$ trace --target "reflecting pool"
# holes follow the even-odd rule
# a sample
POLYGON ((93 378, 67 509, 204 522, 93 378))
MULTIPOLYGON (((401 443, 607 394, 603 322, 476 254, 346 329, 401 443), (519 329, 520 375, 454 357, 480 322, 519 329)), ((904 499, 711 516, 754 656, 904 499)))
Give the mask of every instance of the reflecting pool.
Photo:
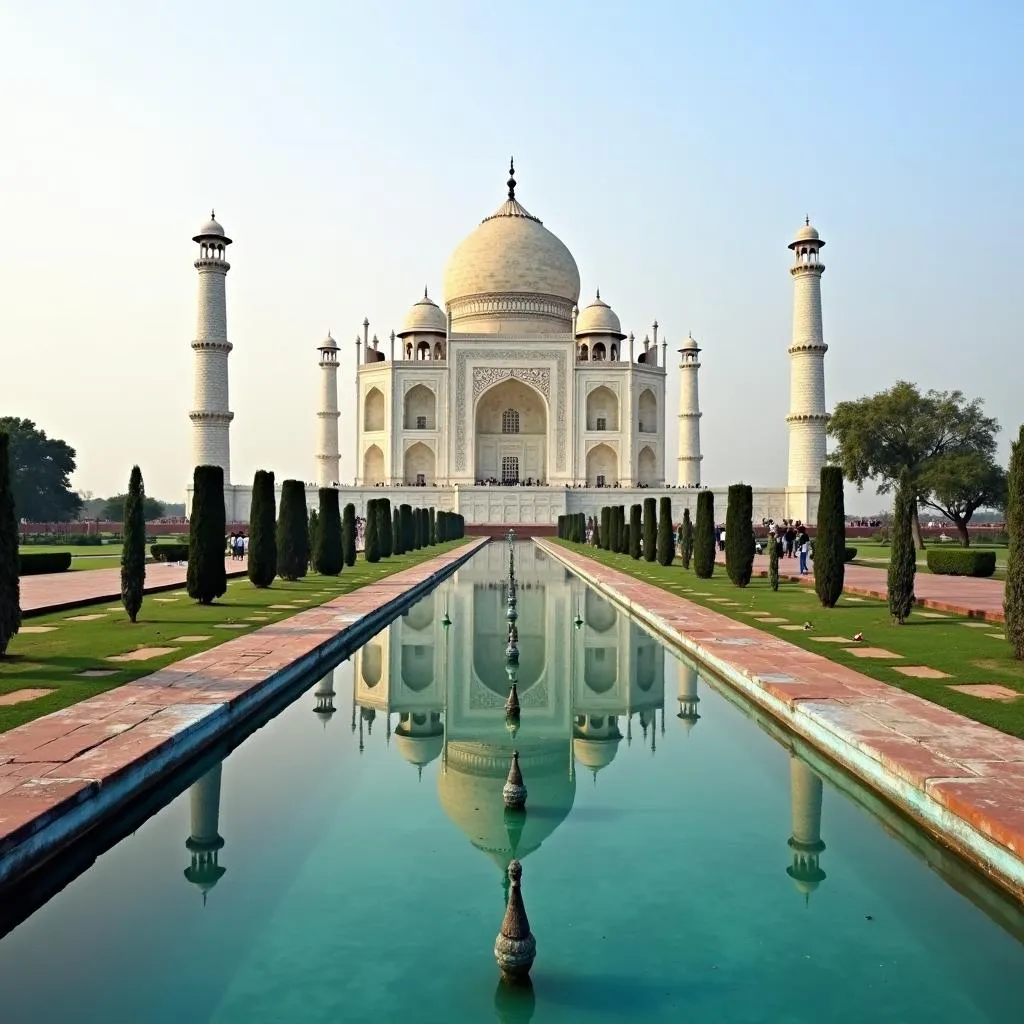
POLYGON ((1019 911, 841 775, 754 712, 527 543, 516 544, 518 665, 508 665, 508 546, 493 542, 448 581, 321 679, 311 680, 265 727, 195 767, 90 866, 0 939, 3 1022, 97 1022, 598 1021, 633 1018, 711 1022, 977 1022, 1019 1020, 1024 1002, 1024 925, 1019 911), (505 908, 508 863, 523 862, 522 892, 537 946, 531 992, 499 986, 493 948, 505 908), (529 794, 525 817, 506 816, 501 793, 515 749, 529 794), (518 728, 503 710, 514 679, 522 708, 518 728))

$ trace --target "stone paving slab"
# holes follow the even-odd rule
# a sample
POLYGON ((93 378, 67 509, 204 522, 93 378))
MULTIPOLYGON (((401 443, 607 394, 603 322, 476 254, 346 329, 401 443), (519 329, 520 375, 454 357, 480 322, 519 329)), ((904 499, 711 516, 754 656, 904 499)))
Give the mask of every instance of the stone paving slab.
MULTIPOLYGON (((120 568, 108 568, 24 576, 20 581, 20 602, 23 615, 31 616, 120 598, 120 568)), ((146 578, 145 593, 150 594, 173 589, 184 584, 187 573, 187 565, 174 563, 151 563, 146 566, 146 578)), ((229 578, 245 575, 247 563, 224 559, 229 578)))
POLYGON ((757 623, 736 623, 717 612, 622 573, 568 549, 535 539, 536 543, 678 647, 691 654, 909 814, 914 819, 1019 897, 1024 899, 1024 742, 884 683, 757 629, 757 623), (722 643, 724 636, 750 641, 742 645, 722 643))
POLYGON ((146 785, 173 770, 310 669, 340 648, 348 632, 378 629, 414 587, 429 589, 437 573, 449 574, 488 541, 478 539, 323 604, 191 656, 127 684, 0 734, 0 884, 9 883, 122 805, 146 785))
MULTIPOLYGON (((996 623, 1004 621, 1004 582, 993 579, 936 575, 918 571, 915 576, 915 595, 918 606, 996 623)), ((887 600, 887 570, 847 564, 844 571, 844 593, 887 600)), ((813 571, 803 576, 799 575, 797 559, 780 559, 780 578, 798 581, 811 587, 814 583, 813 571)), ((768 570, 768 555, 756 555, 754 562, 754 573, 766 577, 768 570)), ((716 562, 724 563, 724 554, 717 553, 716 562)))

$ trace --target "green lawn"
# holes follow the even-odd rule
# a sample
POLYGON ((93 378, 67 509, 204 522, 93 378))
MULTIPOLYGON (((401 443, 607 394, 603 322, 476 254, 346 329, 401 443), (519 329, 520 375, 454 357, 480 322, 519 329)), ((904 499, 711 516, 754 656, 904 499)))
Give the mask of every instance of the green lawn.
POLYGON ((691 570, 683 570, 678 560, 668 568, 593 548, 555 540, 562 545, 723 614, 876 679, 935 702, 1005 732, 1024 738, 1024 698, 1006 702, 973 697, 950 689, 951 684, 998 683, 1024 694, 1024 662, 1014 660, 1001 625, 925 610, 915 611, 905 626, 892 625, 885 602, 844 596, 835 609, 822 609, 812 588, 793 582, 780 582, 779 592, 772 592, 766 578, 755 577, 747 588, 735 588, 726 575, 724 566, 716 565, 712 580, 699 580, 691 570), (903 656, 890 661, 857 658, 840 644, 816 642, 814 636, 840 636, 849 638, 863 632, 865 643, 903 656), (950 678, 935 680, 909 678, 895 671, 894 666, 926 666, 947 673, 950 678), (779 623, 760 623, 748 613, 756 611, 787 620, 779 623), (810 621, 812 630, 783 630, 784 625, 800 625, 810 621), (739 606, 723 605, 711 598, 727 598, 739 606))
POLYGON ((292 583, 277 579, 271 588, 258 590, 245 577, 229 580, 227 594, 212 606, 199 606, 188 598, 183 589, 146 596, 137 624, 132 625, 117 602, 106 602, 27 619, 0 662, 0 695, 27 688, 53 689, 47 696, 0 708, 0 732, 151 673, 185 657, 337 597, 466 543, 461 539, 368 565, 361 557, 336 578, 313 574, 292 583), (174 647, 174 652, 143 661, 113 663, 107 659, 142 647, 174 647), (82 677, 79 672, 113 670, 113 675, 82 677), (181 636, 202 636, 203 640, 174 642, 181 636), (102 615, 92 621, 74 621, 78 616, 102 615), (41 633, 24 631, 48 626, 57 628, 41 633), (221 628, 227 624, 236 624, 242 628, 221 628), (270 606, 292 604, 292 609, 270 606))
MULTIPOLYGON (((40 553, 69 552, 74 556, 98 556, 119 559, 121 554, 122 545, 120 541, 106 542, 101 545, 63 544, 21 544, 18 550, 22 553, 40 553)), ((155 542, 164 543, 176 543, 187 542, 187 535, 159 537, 155 542)), ((151 542, 147 542, 147 552, 151 542)))

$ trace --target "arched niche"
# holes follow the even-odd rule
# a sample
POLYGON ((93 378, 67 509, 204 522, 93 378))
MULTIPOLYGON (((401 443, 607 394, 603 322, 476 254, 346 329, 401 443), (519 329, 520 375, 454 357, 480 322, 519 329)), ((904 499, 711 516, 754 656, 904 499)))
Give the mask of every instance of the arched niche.
POLYGON ((367 687, 372 688, 378 684, 382 676, 383 654, 380 643, 369 643, 363 647, 360 653, 361 659, 361 671, 363 682, 367 687))
POLYGON ((428 629, 432 625, 434 618, 434 600, 436 595, 432 592, 413 605, 403 616, 403 622, 408 628, 419 631, 428 629))
POLYGON ((404 429, 408 430, 423 429, 436 430, 436 397, 433 391, 424 385, 418 383, 406 393, 404 401, 404 429))
POLYGON ((600 633, 605 633, 614 627, 617 621, 617 612, 614 606, 610 602, 593 591, 588 589, 584 601, 584 617, 587 628, 600 633))
POLYGON ((651 486, 657 483, 657 462, 655 454, 650 446, 644 446, 639 453, 637 463, 637 482, 642 485, 651 486))
POLYGON ((436 474, 436 461, 435 454, 431 447, 422 442, 416 442, 406 450, 404 458, 404 481, 407 486, 430 486, 435 482, 436 474))
POLYGON ((401 675, 403 686, 415 692, 420 692, 428 688, 434 681, 434 664, 433 653, 434 649, 432 645, 403 643, 401 647, 401 675))
POLYGON ((600 430, 619 431, 619 404, 618 397, 609 387, 601 385, 588 393, 586 403, 586 429, 591 432, 600 430))
POLYGON ((596 487, 601 486, 611 486, 619 480, 617 452, 609 445, 603 443, 593 447, 587 452, 586 461, 586 478, 588 486, 596 487))
POLYGON ((646 388, 640 395, 638 403, 638 428, 641 433, 658 433, 658 419, 657 400, 652 390, 646 388))
POLYGON ((594 693, 601 694, 608 692, 615 686, 617 679, 617 647, 613 646, 587 647, 584 657, 584 682, 587 688, 594 693))
POLYGON ((367 447, 363 460, 363 485, 368 486, 375 486, 384 482, 384 457, 381 448, 375 444, 367 447))
POLYGON ((524 382, 514 378, 508 378, 488 389, 480 398, 475 409, 475 471, 477 480, 510 484, 532 481, 538 483, 545 481, 547 471, 548 425, 547 405, 542 395, 524 382))
POLYGON ((370 432, 383 431, 385 427, 385 402, 383 394, 378 388, 372 387, 367 393, 364 399, 364 430, 370 432))

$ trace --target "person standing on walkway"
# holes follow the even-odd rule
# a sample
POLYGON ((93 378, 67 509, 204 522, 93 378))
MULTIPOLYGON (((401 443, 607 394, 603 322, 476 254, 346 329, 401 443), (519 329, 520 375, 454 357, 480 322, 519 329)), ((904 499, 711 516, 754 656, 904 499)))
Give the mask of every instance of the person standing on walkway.
POLYGON ((801 575, 808 574, 808 556, 810 545, 810 539, 805 529, 801 528, 800 532, 796 539, 799 555, 799 570, 801 575))

